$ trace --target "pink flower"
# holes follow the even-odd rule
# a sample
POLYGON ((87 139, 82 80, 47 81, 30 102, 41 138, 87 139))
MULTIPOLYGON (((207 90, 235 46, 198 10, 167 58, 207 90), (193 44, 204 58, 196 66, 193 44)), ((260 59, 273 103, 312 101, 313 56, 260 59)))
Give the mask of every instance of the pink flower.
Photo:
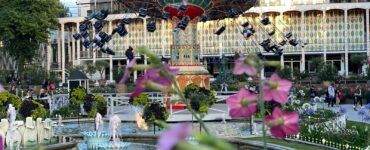
POLYGON ((124 74, 122 78, 119 82, 119 84, 123 84, 126 83, 126 82, 130 76, 132 68, 136 65, 136 58, 135 58, 129 62, 125 68, 124 74))
POLYGON ((280 78, 277 74, 273 74, 270 79, 266 82, 263 88, 264 96, 264 100, 269 101, 273 100, 282 104, 287 102, 288 97, 291 86, 292 88, 292 84, 290 81, 283 79, 280 78))
POLYGON ((183 141, 189 136, 191 132, 191 128, 190 124, 184 123, 180 123, 182 124, 177 124, 175 125, 170 129, 162 133, 158 141, 157 148, 159 150, 171 150, 175 147, 178 142, 183 141))
POLYGON ((243 88, 237 93, 229 97, 226 101, 227 104, 230 109, 229 111, 229 115, 233 118, 237 118, 248 117, 252 116, 257 110, 257 95, 252 93, 247 90, 243 88))
POLYGON ((165 90, 171 87, 172 83, 171 75, 173 75, 177 74, 178 70, 176 69, 171 69, 168 65, 164 65, 164 67, 158 68, 151 68, 147 70, 145 74, 137 79, 136 84, 134 91, 131 95, 131 97, 136 97, 146 90, 145 89, 149 87, 149 88, 154 89, 165 90))
POLYGON ((294 135, 298 133, 299 129, 298 121, 299 119, 298 113, 294 112, 282 112, 280 108, 279 107, 275 107, 272 113, 272 115, 269 115, 265 117, 266 124, 270 127, 270 131, 273 136, 279 138, 284 138, 288 135, 294 135))
POLYGON ((235 62, 235 65, 233 71, 234 74, 237 75, 243 75, 241 74, 246 73, 247 75, 254 76, 257 74, 257 69, 253 66, 255 66, 254 61, 254 60, 243 57, 238 58, 235 62))

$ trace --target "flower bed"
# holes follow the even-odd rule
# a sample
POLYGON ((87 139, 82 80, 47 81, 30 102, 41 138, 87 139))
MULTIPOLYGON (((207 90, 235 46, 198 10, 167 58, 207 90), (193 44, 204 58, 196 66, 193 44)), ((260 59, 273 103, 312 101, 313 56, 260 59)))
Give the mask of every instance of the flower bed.
POLYGON ((287 138, 290 139, 308 142, 329 146, 334 148, 343 149, 361 149, 366 148, 368 142, 368 129, 360 126, 348 126, 346 122, 346 115, 340 115, 326 121, 322 122, 312 123, 314 124, 301 123, 300 133, 296 135, 290 136, 287 138))

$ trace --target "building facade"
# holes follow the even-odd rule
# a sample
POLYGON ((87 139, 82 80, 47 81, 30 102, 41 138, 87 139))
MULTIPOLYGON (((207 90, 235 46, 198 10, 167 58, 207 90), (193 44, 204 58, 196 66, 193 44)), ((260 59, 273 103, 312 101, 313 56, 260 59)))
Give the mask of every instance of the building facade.
MULTIPOLYGON (((254 7, 237 18, 203 22, 197 23, 197 34, 200 47, 200 57, 207 66, 211 73, 217 73, 217 66, 216 64, 221 57, 231 57, 238 53, 243 53, 245 54, 259 52, 263 49, 257 44, 267 37, 263 34, 257 34, 260 32, 265 32, 265 30, 257 25, 262 16, 268 16, 273 24, 273 28, 277 31, 275 35, 277 39, 290 30, 294 36, 306 44, 304 47, 300 47, 285 46, 283 56, 275 56, 269 53, 263 52, 267 59, 280 61, 282 65, 298 70, 314 73, 315 69, 311 64, 313 59, 318 57, 323 58, 326 62, 336 67, 340 75, 347 77, 352 74, 357 74, 361 72, 361 68, 355 67, 351 64, 351 60, 352 56, 360 54, 370 56, 370 43, 369 17, 370 3, 365 0, 348 0, 344 1, 336 0, 261 0, 259 6, 254 7), (240 25, 247 21, 255 25, 258 33, 251 39, 245 40, 241 33, 242 29, 240 25), (224 33, 218 36, 213 33, 223 25, 227 25, 224 33)), ((94 8, 98 8, 100 4, 105 7, 111 7, 113 12, 116 5, 108 0, 101 3, 89 0, 91 2, 81 3, 79 6, 87 9, 80 9, 80 17, 59 18, 59 29, 51 40, 51 49, 47 49, 47 68, 61 73, 62 79, 65 79, 65 73, 67 68, 72 66, 81 65, 87 62, 94 62, 98 60, 105 60, 110 62, 110 66, 107 70, 108 79, 113 81, 113 69, 126 63, 125 50, 131 45, 134 49, 144 45, 148 47, 159 56, 170 57, 171 46, 173 42, 172 35, 174 25, 171 21, 156 20, 157 31, 153 32, 147 32, 145 24, 153 19, 149 18, 141 18, 134 14, 112 14, 107 17, 108 22, 103 30, 110 33, 122 18, 132 18, 133 22, 127 27, 129 34, 123 38, 115 34, 109 44, 111 48, 115 51, 116 55, 112 56, 104 54, 99 51, 94 51, 83 47, 81 41, 77 41, 71 36, 78 32, 78 25, 83 21, 85 16, 94 8)), ((265 73, 268 74, 271 70, 265 68, 265 73)), ((145 59, 141 63, 147 63, 145 59)))

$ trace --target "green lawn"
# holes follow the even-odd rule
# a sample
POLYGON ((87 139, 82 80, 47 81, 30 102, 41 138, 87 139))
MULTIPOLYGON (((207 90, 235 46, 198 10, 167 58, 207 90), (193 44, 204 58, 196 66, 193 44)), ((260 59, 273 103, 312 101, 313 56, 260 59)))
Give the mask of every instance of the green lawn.
POLYGON ((359 122, 349 121, 345 122, 347 123, 347 128, 353 126, 354 126, 358 127, 363 128, 367 127, 369 129, 368 132, 369 130, 368 135, 368 143, 370 140, 370 124, 359 122))
MULTIPOLYGON (((269 143, 275 144, 287 147, 293 148, 299 150, 325 150, 325 148, 321 147, 314 146, 301 143, 297 142, 283 140, 272 138, 268 138, 267 141, 269 143)), ((370 124, 363 123, 350 121, 347 121, 347 127, 355 126, 360 127, 368 127, 370 130, 370 124)), ((254 141, 262 141, 262 137, 256 137, 252 138, 244 138, 245 140, 254 141)), ((369 142, 370 140, 370 132, 368 132, 369 136, 368 137, 369 142)))
MULTIPOLYGON (((304 144, 297 142, 283 140, 271 138, 268 138, 267 141, 269 143, 275 144, 287 147, 292 148, 299 150, 326 150, 325 148, 304 144)), ((252 138, 245 138, 245 140, 254 141, 262 141, 262 137, 256 137, 252 138)))

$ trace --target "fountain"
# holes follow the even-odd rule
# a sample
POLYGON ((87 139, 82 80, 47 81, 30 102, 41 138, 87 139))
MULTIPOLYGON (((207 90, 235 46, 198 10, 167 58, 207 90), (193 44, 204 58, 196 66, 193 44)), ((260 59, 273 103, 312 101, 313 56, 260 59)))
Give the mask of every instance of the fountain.
POLYGON ((9 122, 9 126, 8 130, 6 134, 6 143, 10 150, 11 149, 19 149, 21 141, 22 141, 22 136, 18 130, 17 131, 15 124, 16 126, 16 120, 15 122, 16 116, 16 111, 12 104, 9 104, 7 112, 7 114, 9 122))
POLYGON ((58 115, 58 126, 63 126, 62 121, 62 116, 60 115, 58 115))
POLYGON ((145 121, 142 117, 142 114, 140 113, 136 113, 135 115, 137 127, 140 129, 147 131, 148 130, 148 126, 145 121))
POLYGON ((79 144, 78 147, 80 149, 89 149, 93 150, 98 149, 108 149, 106 150, 115 149, 125 149, 132 143, 122 142, 120 141, 118 135, 119 124, 121 123, 121 119, 116 115, 110 117, 109 122, 109 134, 106 132, 102 131, 101 125, 103 123, 101 114, 97 113, 95 119, 95 131, 86 131, 81 133, 84 137, 85 142, 79 144), (109 140, 112 139, 112 141, 109 140))
POLYGON ((102 117, 100 113, 97 113, 95 119, 95 129, 99 134, 102 129, 101 128, 101 126, 103 123, 102 117))

